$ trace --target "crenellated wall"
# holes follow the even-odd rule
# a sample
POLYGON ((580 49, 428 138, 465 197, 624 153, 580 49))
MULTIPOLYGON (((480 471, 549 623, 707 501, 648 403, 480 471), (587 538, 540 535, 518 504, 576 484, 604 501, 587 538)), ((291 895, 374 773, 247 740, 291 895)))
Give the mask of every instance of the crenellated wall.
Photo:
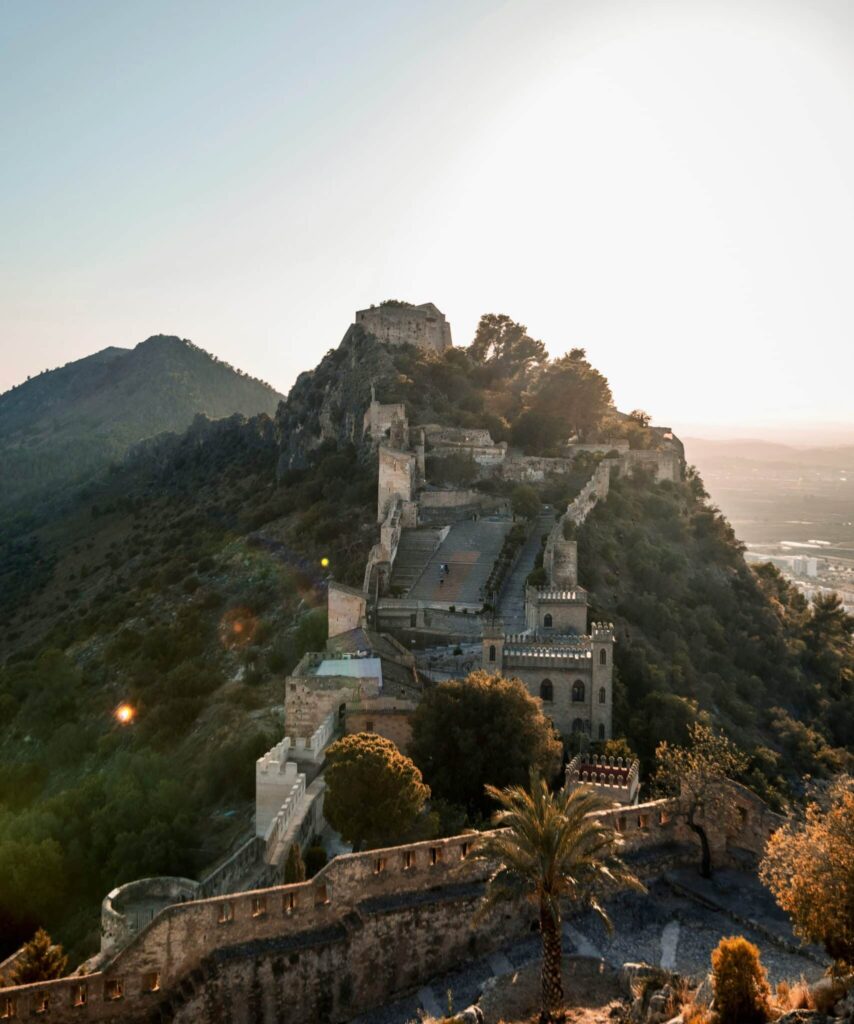
MULTIPOLYGON (((388 1001, 473 956, 488 952, 530 928, 531 913, 512 909, 495 916, 474 917, 491 866, 475 857, 477 833, 337 857, 308 882, 180 903, 163 909, 113 958, 92 974, 1 990, 0 1002, 17 1020, 35 1016, 55 1024, 170 1019, 195 1024, 217 1024, 261 1020, 339 1022, 388 1001)), ((696 838, 677 817, 674 803, 661 800, 600 812, 622 837, 625 856, 648 878, 677 858, 695 858, 696 838)), ((738 813, 730 832, 707 823, 716 862, 724 863, 731 852, 745 850, 757 856, 781 821, 751 792, 733 783, 728 796, 738 813)))

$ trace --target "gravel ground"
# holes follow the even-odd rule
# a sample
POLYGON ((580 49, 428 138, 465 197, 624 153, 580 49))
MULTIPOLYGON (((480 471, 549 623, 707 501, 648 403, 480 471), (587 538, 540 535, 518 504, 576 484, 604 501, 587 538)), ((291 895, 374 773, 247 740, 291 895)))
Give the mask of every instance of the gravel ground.
MULTIPOLYGON (((674 969, 681 974, 703 977, 708 973, 711 952, 722 937, 740 933, 759 947, 772 984, 783 979, 797 979, 803 975, 812 982, 822 975, 822 968, 809 957, 784 950, 765 935, 743 926, 721 911, 709 909, 686 897, 676 894, 663 880, 652 884, 647 895, 629 893, 610 902, 608 909, 614 925, 614 933, 610 936, 598 916, 588 913, 572 918, 568 924, 617 968, 626 962, 660 963, 662 955, 662 934, 666 926, 678 922, 678 937, 674 953, 674 969)), ((453 1009, 460 1011, 476 1000, 486 979, 493 976, 493 969, 488 958, 483 958, 430 981, 428 987, 436 1004, 445 1012, 448 989, 453 993, 453 1009)), ((781 933, 779 912, 769 907, 767 895, 755 877, 746 873, 727 872, 721 880, 721 888, 729 894, 738 893, 742 909, 748 907, 752 918, 794 942, 791 932, 781 933)), ((416 992, 408 997, 354 1018, 349 1024, 406 1024, 419 1021, 422 1004, 416 992)), ((531 934, 502 950, 515 970, 537 960, 540 953, 539 937, 531 934)), ((567 953, 582 952, 565 939, 564 948, 567 953)))

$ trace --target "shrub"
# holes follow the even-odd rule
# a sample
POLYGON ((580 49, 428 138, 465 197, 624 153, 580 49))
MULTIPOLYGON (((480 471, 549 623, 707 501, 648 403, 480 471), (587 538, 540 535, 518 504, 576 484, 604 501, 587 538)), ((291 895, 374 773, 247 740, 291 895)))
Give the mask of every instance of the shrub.
POLYGON ((797 983, 791 984, 785 981, 779 982, 776 987, 776 1003, 781 1010, 786 1011, 809 1009, 815 1008, 811 998, 809 986, 803 976, 797 983))
POLYGON ((740 935, 722 939, 712 954, 712 983, 715 1000, 715 1007, 719 1024, 762 1024, 769 1019, 769 998, 770 992, 765 971, 761 964, 758 948, 740 935))

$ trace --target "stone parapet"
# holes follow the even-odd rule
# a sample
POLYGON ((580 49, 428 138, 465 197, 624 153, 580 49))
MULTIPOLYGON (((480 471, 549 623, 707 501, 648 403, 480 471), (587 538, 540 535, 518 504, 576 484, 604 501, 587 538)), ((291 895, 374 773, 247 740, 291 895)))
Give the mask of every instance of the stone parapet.
POLYGON ((636 802, 639 790, 639 763, 636 759, 632 761, 627 759, 584 754, 577 754, 567 766, 565 776, 567 788, 575 788, 579 786, 589 786, 605 798, 624 804, 631 804, 636 802))
MULTIPOLYGON (((489 942, 530 925, 520 906, 497 917, 474 918, 484 883, 493 866, 475 857, 477 833, 468 834, 337 857, 307 883, 271 887, 175 904, 162 909, 123 949, 92 974, 3 989, 0 998, 8 1016, 26 1019, 36 1014, 53 1023, 151 1020, 168 1011, 176 1020, 207 1024, 223 1018, 210 1009, 218 989, 208 987, 222 963, 245 963, 245 983, 232 979, 237 988, 218 995, 240 995, 244 1007, 249 993, 258 991, 276 1007, 287 1001, 297 1019, 347 1020, 358 1012, 381 1003, 488 946, 489 942), (406 935, 403 963, 413 963, 412 970, 377 972, 363 966, 386 953, 389 935, 399 944, 406 935), (320 957, 325 967, 311 974, 311 984, 304 978, 301 957, 320 957), (359 992, 357 997, 343 998, 334 982, 346 975, 359 992), (330 988, 340 994, 321 1011, 315 1000, 330 988), (371 936, 371 946, 357 946, 360 936, 371 936), (426 955, 426 950, 450 952, 437 959, 426 955)), ((678 815, 675 802, 661 800, 599 812, 595 815, 616 829, 628 857, 647 856, 652 871, 658 862, 654 851, 682 850, 693 857, 697 842, 678 815)), ((731 831, 723 831, 717 822, 707 823, 715 851, 747 850, 759 856, 770 833, 781 823, 756 796, 734 784, 731 797, 739 812, 731 831)), ((672 867, 669 855, 660 862, 672 867)))

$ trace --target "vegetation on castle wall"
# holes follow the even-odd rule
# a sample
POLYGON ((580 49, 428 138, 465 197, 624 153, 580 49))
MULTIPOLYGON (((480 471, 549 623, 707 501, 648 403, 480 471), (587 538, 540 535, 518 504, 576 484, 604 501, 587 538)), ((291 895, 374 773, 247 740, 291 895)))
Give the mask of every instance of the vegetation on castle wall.
POLYGON ((700 875, 709 879, 713 868, 709 840, 707 834, 707 823, 712 822, 718 827, 735 829, 738 818, 737 811, 725 787, 727 781, 745 772, 748 761, 724 735, 719 734, 698 721, 688 727, 689 743, 682 748, 664 741, 656 748, 657 770, 652 782, 659 791, 671 797, 675 814, 681 815, 687 825, 701 841, 700 875))

